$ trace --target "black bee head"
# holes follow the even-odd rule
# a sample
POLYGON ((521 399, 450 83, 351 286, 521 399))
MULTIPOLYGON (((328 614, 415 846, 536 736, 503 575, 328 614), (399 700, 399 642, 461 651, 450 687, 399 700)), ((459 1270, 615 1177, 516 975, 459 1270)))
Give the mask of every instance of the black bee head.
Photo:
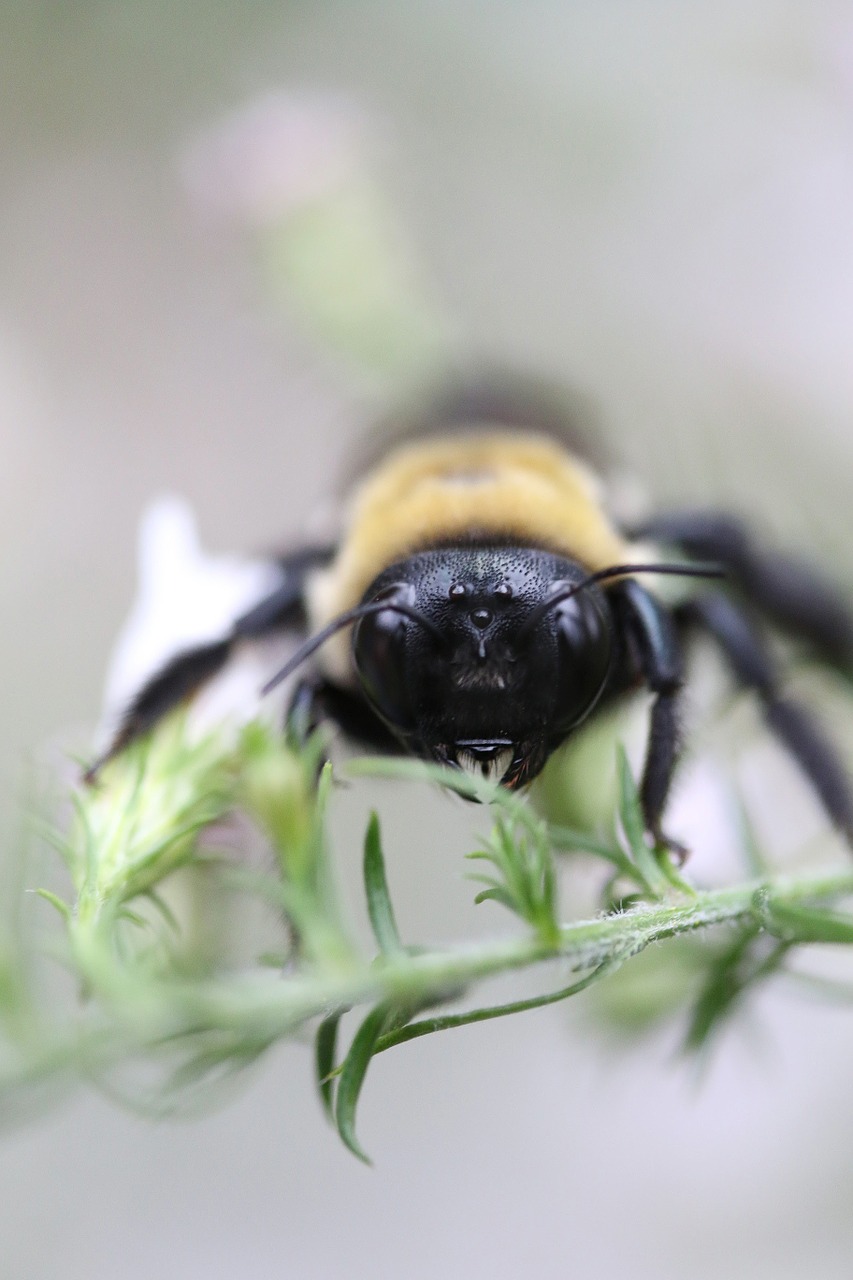
POLYGON ((490 777, 509 786, 520 786, 538 773, 551 751, 593 709, 607 682, 612 662, 613 622, 607 598, 577 563, 544 551, 518 547, 473 546, 426 550, 390 567, 371 584, 361 604, 374 609, 358 620, 352 639, 354 663, 368 701, 406 747, 416 754, 490 777))

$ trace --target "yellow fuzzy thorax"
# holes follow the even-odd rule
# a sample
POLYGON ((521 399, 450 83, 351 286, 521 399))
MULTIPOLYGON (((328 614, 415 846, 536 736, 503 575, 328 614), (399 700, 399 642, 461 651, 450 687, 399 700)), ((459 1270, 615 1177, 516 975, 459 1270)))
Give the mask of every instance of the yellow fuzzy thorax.
POLYGON ((309 605, 313 623, 319 626, 360 601, 372 581, 390 565, 418 551, 453 542, 490 541, 540 547, 571 558, 593 572, 626 559, 626 544, 604 512, 596 478, 582 462, 548 438, 520 433, 497 432, 403 446, 396 450, 357 487, 345 515, 341 545, 336 561, 311 584, 309 605))

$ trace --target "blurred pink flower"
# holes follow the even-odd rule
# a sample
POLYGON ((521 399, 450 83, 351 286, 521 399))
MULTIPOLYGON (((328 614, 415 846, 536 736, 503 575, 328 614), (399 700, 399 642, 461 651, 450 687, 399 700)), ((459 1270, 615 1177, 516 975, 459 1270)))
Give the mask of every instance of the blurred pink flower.
POLYGON ((365 114, 346 97, 330 93, 280 90, 267 93, 200 135, 187 151, 182 166, 186 185, 200 208, 208 214, 262 226, 338 188, 363 166, 371 130, 365 114))

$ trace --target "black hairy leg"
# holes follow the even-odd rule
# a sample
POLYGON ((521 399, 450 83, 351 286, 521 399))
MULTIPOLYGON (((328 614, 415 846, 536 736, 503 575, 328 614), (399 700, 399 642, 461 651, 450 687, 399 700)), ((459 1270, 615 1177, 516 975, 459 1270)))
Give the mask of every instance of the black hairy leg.
POLYGON ((783 695, 778 667, 760 631, 745 611, 722 593, 712 592, 682 607, 681 614, 715 639, 739 683, 757 693, 762 702, 768 726, 797 762, 815 790, 831 820, 853 848, 853 784, 837 751, 808 710, 783 695))
POLYGON ((648 537, 673 545, 693 557, 718 562, 726 569, 734 587, 740 590, 752 606, 780 628, 806 641, 823 660, 849 674, 853 674, 853 613, 837 591, 812 564, 793 556, 758 547, 748 527, 737 518, 711 511, 665 513, 653 518, 632 532, 632 536, 648 537))
POLYGON ((640 794, 646 826, 656 843, 670 849, 682 862, 688 853, 684 846, 662 831, 663 813, 680 752, 680 702, 684 676, 684 665, 680 638, 675 620, 668 609, 635 580, 629 579, 619 583, 610 593, 626 628, 628 640, 626 659, 638 667, 644 681, 655 697, 651 708, 648 744, 640 788, 640 794))
POLYGON ((233 647, 229 639, 183 651, 171 660, 148 680, 124 712, 118 729, 107 748, 86 770, 83 776, 85 783, 93 783, 101 769, 132 743, 151 730, 162 717, 191 696, 222 669, 233 647))
POLYGON ((85 772, 83 779, 91 784, 105 764, 150 730, 172 710, 193 696, 209 681, 221 672, 239 644, 282 631, 293 630, 303 633, 306 623, 304 605, 305 579, 310 570, 327 562, 332 553, 329 549, 300 549, 279 561, 284 579, 275 590, 235 621, 229 633, 220 640, 181 651, 150 677, 130 702, 122 717, 119 727, 108 747, 85 772))
POLYGON ((334 723, 345 736, 367 750, 385 754, 405 754, 405 749, 358 691, 343 688, 315 674, 300 680, 294 690, 287 712, 287 733, 294 745, 303 745, 311 734, 325 723, 334 723))

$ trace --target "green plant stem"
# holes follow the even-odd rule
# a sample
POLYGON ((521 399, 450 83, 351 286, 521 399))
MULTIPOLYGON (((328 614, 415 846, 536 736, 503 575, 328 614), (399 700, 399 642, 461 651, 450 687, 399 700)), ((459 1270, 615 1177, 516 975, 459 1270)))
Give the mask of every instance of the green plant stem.
MULTIPOLYGON (((621 914, 561 926, 554 946, 531 934, 417 954, 400 953, 383 956, 370 966, 346 964, 337 969, 315 967, 284 978, 267 972, 189 983, 173 979, 153 983, 150 974, 141 980, 131 971, 111 966, 106 973, 92 956, 87 972, 100 975, 94 994, 137 1049, 188 1034, 223 1031, 260 1043, 271 1043, 315 1017, 381 1001, 402 1006, 439 1001, 475 982, 558 958, 577 973, 630 958, 654 942, 716 925, 754 920, 761 926, 768 893, 776 901, 791 903, 833 900, 853 893, 853 872, 760 880, 729 888, 700 891, 686 900, 639 906, 621 914)), ((93 1032, 103 1036, 103 1025, 93 1032)))

